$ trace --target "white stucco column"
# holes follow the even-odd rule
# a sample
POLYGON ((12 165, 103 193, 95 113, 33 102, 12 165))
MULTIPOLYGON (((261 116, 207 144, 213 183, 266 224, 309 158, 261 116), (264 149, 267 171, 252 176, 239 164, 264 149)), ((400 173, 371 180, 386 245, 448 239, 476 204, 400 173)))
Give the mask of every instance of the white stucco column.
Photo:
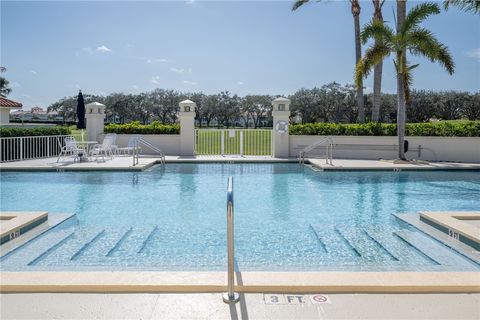
POLYGON ((195 112, 196 105, 193 101, 189 100, 185 100, 179 103, 180 111, 179 110, 180 132, 180 156, 194 156, 195 130, 194 126, 196 113, 195 112))
POLYGON ((96 102, 92 102, 85 106, 85 113, 87 136, 89 141, 98 141, 98 136, 104 132, 104 128, 105 110, 106 106, 100 103, 96 102))
POLYGON ((273 109, 272 113, 273 119, 273 157, 280 158, 289 158, 289 125, 290 109, 289 111, 290 104, 290 100, 282 97, 280 97, 272 101, 273 109))
POLYGON ((10 108, 4 107, 0 107, 0 125, 2 125, 9 124, 10 120, 10 108))

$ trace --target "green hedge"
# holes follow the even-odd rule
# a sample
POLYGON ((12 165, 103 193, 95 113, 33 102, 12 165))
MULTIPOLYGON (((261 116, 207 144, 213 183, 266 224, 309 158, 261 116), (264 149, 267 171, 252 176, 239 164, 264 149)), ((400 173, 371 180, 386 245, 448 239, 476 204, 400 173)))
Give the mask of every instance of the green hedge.
POLYGON ((54 127, 46 127, 30 128, 26 128, 0 127, 0 137, 11 137, 34 136, 40 136, 63 135, 70 135, 71 131, 69 127, 56 126, 54 127))
MULTIPOLYGON (((397 132, 397 128, 396 124, 377 123, 355 124, 318 123, 316 123, 290 125, 289 131, 291 135, 340 135, 363 136, 396 136, 397 132)), ((406 136, 435 136, 458 137, 480 137, 480 121, 463 121, 459 122, 441 122, 419 123, 406 123, 406 136)))
POLYGON ((131 134, 180 134, 180 126, 177 124, 167 125, 161 124, 158 122, 154 122, 148 125, 141 125, 138 121, 134 121, 127 124, 110 124, 105 126, 104 133, 131 134))

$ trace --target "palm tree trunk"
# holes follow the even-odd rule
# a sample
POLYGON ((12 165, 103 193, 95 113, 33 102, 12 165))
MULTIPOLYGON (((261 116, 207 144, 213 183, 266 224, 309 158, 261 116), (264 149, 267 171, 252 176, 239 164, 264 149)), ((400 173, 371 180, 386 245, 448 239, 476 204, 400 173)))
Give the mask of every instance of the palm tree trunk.
MULTIPOLYGON (((355 44, 356 63, 357 65, 361 58, 361 52, 360 29, 360 21, 359 17, 361 8, 358 0, 350 0, 351 4, 351 11, 354 19, 355 39, 355 44)), ((358 123, 365 123, 364 98, 363 91, 363 87, 359 86, 356 91, 356 95, 358 114, 358 123)))
MULTIPOLYGON (((382 61, 376 65, 374 69, 373 97, 372 118, 372 122, 378 122, 379 120, 381 100, 381 89, 383 66, 383 61, 382 61)), ((383 22, 382 7, 384 2, 380 0, 373 0, 374 8, 374 20, 383 22)), ((374 41, 378 44, 378 39, 374 41)))
MULTIPOLYGON (((404 77, 406 54, 405 50, 397 51, 397 130, 399 150, 399 159, 406 160, 404 149, 405 133, 405 117, 406 113, 405 106, 405 88, 404 77)), ((400 27, 403 23, 405 19, 406 15, 406 0, 397 0, 397 33, 400 32, 400 27)))

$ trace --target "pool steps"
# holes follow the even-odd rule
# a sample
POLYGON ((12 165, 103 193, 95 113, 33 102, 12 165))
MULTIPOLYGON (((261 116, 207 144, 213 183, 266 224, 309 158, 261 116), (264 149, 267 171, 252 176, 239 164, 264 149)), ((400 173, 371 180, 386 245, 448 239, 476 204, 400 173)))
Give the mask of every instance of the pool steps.
POLYGON ((115 244, 108 252, 105 256, 107 257, 111 257, 112 256, 114 252, 116 252, 121 245, 127 238, 131 233, 133 229, 133 227, 130 227, 121 237, 115 244))
MULTIPOLYGON (((43 234, 27 245, 25 249, 12 252, 11 259, 2 262, 5 268, 16 265, 26 265, 37 268, 69 266, 92 267, 127 262, 126 266, 154 266, 158 267, 171 265, 172 262, 180 266, 186 263, 186 259, 191 259, 218 248, 223 243, 215 243, 211 250, 208 245, 201 247, 199 252, 189 252, 185 255, 180 251, 182 244, 172 247, 170 245, 179 241, 195 241, 195 232, 185 236, 171 237, 166 235, 158 225, 148 229, 131 226, 106 228, 78 227, 70 226, 43 234)), ((319 266, 330 267, 329 261, 349 267, 361 267, 375 266, 397 270, 403 266, 411 266, 411 261, 415 261, 419 268, 446 270, 447 266, 459 266, 464 270, 471 270, 479 267, 461 259, 456 253, 422 233, 379 226, 351 226, 345 225, 331 226, 311 224, 311 242, 305 243, 297 249, 313 252, 309 261, 319 261, 319 266)), ((240 266, 247 269, 251 258, 254 263, 257 252, 249 252, 240 246, 239 253, 248 260, 240 266)), ((223 264, 225 257, 220 256, 214 261, 203 261, 203 266, 223 264)), ((275 259, 275 251, 264 251, 271 254, 275 259)), ((223 238, 224 234, 218 234, 219 239, 223 238)))
POLYGON ((64 238, 56 243, 38 256, 35 259, 28 263, 29 266, 35 265, 36 264, 43 259, 44 259, 50 254, 60 247, 66 242, 74 236, 74 232, 72 232, 64 238))
POLYGON ((138 251, 137 253, 142 253, 145 249, 154 236, 155 234, 158 230, 158 226, 155 226, 151 232, 149 234, 143 243, 141 247, 138 251))
POLYGON ((440 265, 451 266, 457 266, 468 267, 473 265, 466 260, 457 258, 459 255, 427 236, 417 232, 413 232, 408 230, 401 230, 395 232, 395 234, 429 257, 440 265))
POLYGON ((76 252, 71 256, 70 260, 72 261, 76 260, 79 256, 91 246, 100 238, 105 234, 105 230, 103 230, 98 233, 91 239, 87 242, 76 252))

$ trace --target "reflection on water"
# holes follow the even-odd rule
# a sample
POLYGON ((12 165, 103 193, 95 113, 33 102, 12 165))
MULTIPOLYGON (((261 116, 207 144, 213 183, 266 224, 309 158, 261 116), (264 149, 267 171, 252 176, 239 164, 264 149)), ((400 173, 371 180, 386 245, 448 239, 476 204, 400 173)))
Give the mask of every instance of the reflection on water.
POLYGON ((480 208, 480 171, 408 172, 318 172, 297 164, 167 164, 163 170, 160 166, 143 172, 2 172, 0 176, 1 210, 45 210, 51 212, 76 212, 80 223, 124 225, 139 224, 160 224, 175 225, 188 223, 209 226, 223 225, 225 217, 225 200, 227 177, 233 175, 235 182, 235 211, 239 226, 278 224, 282 222, 308 225, 314 223, 334 224, 339 223, 374 224, 384 225, 393 224, 392 214, 400 212, 415 212, 423 210, 474 210, 480 208))

